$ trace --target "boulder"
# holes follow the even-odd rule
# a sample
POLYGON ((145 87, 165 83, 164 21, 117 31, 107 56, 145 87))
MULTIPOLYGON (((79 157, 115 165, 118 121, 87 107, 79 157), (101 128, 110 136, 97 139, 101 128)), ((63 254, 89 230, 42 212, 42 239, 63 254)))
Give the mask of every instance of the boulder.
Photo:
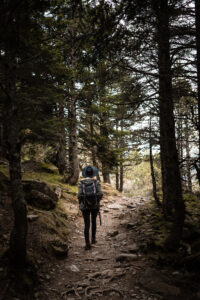
POLYGON ((50 244, 52 249, 53 255, 57 258, 62 259, 67 257, 68 255, 68 248, 69 250, 67 243, 63 241, 60 239, 56 238, 55 240, 50 241, 50 244))
POLYGON ((200 252, 193 254, 182 259, 181 264, 185 266, 187 270, 193 271, 197 271, 198 273, 200 266, 200 252))
POLYGON ((179 287, 172 285, 169 281, 168 283, 168 278, 158 271, 157 270, 148 268, 143 273, 140 279, 140 282, 143 287, 148 290, 152 292, 154 292, 163 296, 165 298, 163 299, 168 299, 170 297, 178 297, 181 293, 181 291, 179 287))
POLYGON ((196 241, 192 243, 191 247, 192 249, 192 253, 195 253, 200 252, 200 240, 196 240, 196 241))
POLYGON ((45 182, 33 181, 23 181, 23 186, 25 199, 27 202, 29 204, 40 209, 49 210, 55 208, 56 205, 58 201, 58 197, 55 192, 51 190, 45 182))

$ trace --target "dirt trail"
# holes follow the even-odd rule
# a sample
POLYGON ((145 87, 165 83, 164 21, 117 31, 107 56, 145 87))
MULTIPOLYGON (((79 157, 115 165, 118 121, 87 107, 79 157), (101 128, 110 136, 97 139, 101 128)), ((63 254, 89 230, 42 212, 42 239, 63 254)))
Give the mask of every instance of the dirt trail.
POLYGON ((66 299, 70 300, 77 299, 132 299, 155 300, 160 298, 150 294, 140 287, 138 279, 140 272, 144 269, 146 264, 144 256, 139 253, 139 249, 135 241, 134 224, 134 214, 139 206, 144 203, 145 199, 138 197, 129 199, 121 196, 111 196, 102 201, 101 211, 102 217, 102 226, 99 225, 99 219, 97 216, 97 244, 94 245, 91 250, 86 251, 84 248, 83 223, 83 218, 79 217, 70 223, 71 228, 71 232, 68 258, 62 260, 50 265, 48 270, 46 270, 45 278, 39 299, 66 299), (131 211, 133 223, 128 223, 127 213, 131 211))

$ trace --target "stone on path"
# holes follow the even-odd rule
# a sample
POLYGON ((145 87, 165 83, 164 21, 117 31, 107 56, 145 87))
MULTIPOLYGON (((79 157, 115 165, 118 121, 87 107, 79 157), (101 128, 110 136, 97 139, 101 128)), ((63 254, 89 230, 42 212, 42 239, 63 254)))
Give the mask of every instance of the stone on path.
POLYGON ((109 260, 111 258, 98 256, 95 258, 95 261, 100 261, 109 260))
POLYGON ((128 209, 135 209, 135 205, 127 204, 126 205, 128 209))
POLYGON ((125 233, 122 233, 118 234, 116 238, 118 239, 116 240, 122 240, 120 241, 125 240, 127 239, 127 234, 125 233))
POLYGON ((27 217, 28 221, 32 222, 38 219, 40 217, 38 215, 34 214, 29 214, 31 215, 27 215, 27 217))
POLYGON ((123 206, 119 204, 115 203, 115 204, 108 205, 107 208, 115 210, 122 210, 123 208, 123 206))
POLYGON ((128 247, 127 246, 127 250, 128 252, 133 254, 134 253, 138 251, 139 250, 139 246, 135 243, 133 244, 128 247))
POLYGON ((136 224, 134 223, 128 223, 127 225, 127 229, 130 229, 136 226, 136 224))
POLYGON ((109 232, 107 235, 107 236, 112 237, 114 237, 119 234, 118 230, 114 230, 116 231, 109 232))
POLYGON ((121 262, 128 261, 128 262, 137 260, 138 258, 139 257, 135 254, 131 254, 123 253, 121 254, 116 257, 116 261, 121 262))
POLYGON ((103 200, 103 203, 109 203, 109 201, 107 200, 103 200))
POLYGON ((80 272, 80 269, 75 265, 71 265, 70 268, 71 271, 74 272, 80 272))

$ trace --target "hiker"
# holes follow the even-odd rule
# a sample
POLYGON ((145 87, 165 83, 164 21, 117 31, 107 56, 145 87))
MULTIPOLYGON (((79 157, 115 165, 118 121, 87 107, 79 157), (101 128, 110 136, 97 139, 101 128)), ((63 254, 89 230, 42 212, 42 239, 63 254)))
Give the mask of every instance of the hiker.
POLYGON ((85 247, 86 250, 89 250, 91 247, 89 236, 90 226, 90 216, 91 214, 92 232, 92 241, 91 239, 92 244, 96 244, 96 218, 99 211, 100 205, 100 201, 103 195, 100 182, 94 178, 94 177, 98 175, 98 169, 92 166, 86 166, 86 167, 82 169, 82 175, 84 178, 79 182, 78 189, 78 193, 79 207, 82 212, 82 213, 84 220, 84 225, 85 247))

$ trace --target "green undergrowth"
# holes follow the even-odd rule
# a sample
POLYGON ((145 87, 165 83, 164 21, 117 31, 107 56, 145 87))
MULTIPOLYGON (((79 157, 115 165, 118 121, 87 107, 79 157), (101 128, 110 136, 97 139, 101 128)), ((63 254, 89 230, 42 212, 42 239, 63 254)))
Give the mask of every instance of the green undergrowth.
POLYGON ((192 222, 193 224, 198 226, 199 224, 200 206, 200 194, 193 194, 185 193, 187 194, 183 194, 183 198, 185 203, 186 209, 186 219, 188 222, 192 222))
MULTIPOLYGON (((77 186, 73 186, 63 183, 61 174, 60 176, 57 169, 53 165, 30 162, 26 164, 22 164, 22 180, 35 180, 44 182, 53 189, 56 187, 60 187, 62 191, 62 195, 54 209, 48 210, 39 209, 29 205, 27 205, 28 222, 27 247, 27 266, 18 274, 14 267, 10 264, 10 260, 6 258, 7 249, 0 249, 0 290, 2 289, 4 295, 4 289, 9 283, 9 290, 5 289, 5 294, 10 299, 18 298, 24 300, 33 299, 33 295, 35 287, 40 282, 40 278, 38 278, 38 270, 42 267, 48 265, 50 261, 66 258, 68 254, 68 243, 70 231, 69 226, 69 219, 74 216, 78 212, 77 205, 77 186)), ((3 241, 3 234, 9 238, 10 232, 6 232, 2 225, 3 224, 11 221, 13 213, 9 200, 3 204, 9 212, 9 214, 3 214, 3 208, 0 212, 0 237, 3 241)), ((8 166, 4 165, 0 165, 0 171, 9 178, 8 173, 8 166)), ((6 189, 2 188, 1 191, 9 192, 9 185, 5 182, 6 189)), ((8 248, 8 243, 6 242, 3 246, 8 248)), ((2 174, 2 184, 5 181, 2 174)))
POLYGON ((165 220, 163 215, 160 209, 156 207, 155 203, 150 200, 149 200, 140 212, 138 218, 139 224, 142 230, 144 243, 143 244, 143 248, 144 252, 153 250, 153 251, 157 248, 163 250, 165 246, 165 242, 168 235, 170 231, 171 225, 171 223, 165 220))
POLYGON ((200 267, 200 244, 199 240, 200 236, 200 226, 199 222, 200 208, 200 200, 199 194, 193 194, 185 193, 183 196, 186 208, 186 214, 181 243, 177 251, 169 251, 166 247, 166 239, 168 238, 173 225, 172 220, 167 220, 164 216, 161 208, 158 208, 153 200, 148 201, 145 206, 141 207, 138 214, 137 223, 140 233, 140 242, 141 250, 155 260, 159 265, 171 268, 175 267, 181 268, 185 268, 188 270, 195 270, 200 267))
POLYGON ((105 183, 101 183, 102 189, 104 196, 104 197, 109 196, 118 196, 122 194, 110 185, 111 184, 105 183))
MULTIPOLYGON (((35 208, 29 205, 27 207, 28 211, 28 215, 35 215, 39 217, 29 224, 31 234, 30 244, 33 251, 36 255, 39 248, 40 255, 43 250, 48 254, 56 256, 56 254, 67 254, 67 246, 69 234, 68 219, 69 215, 75 215, 76 210, 72 211, 71 206, 77 207, 77 197, 75 196, 77 193, 77 186, 71 186, 68 184, 63 183, 63 178, 58 172, 58 170, 55 166, 48 164, 41 163, 30 161, 27 162, 22 164, 22 180, 34 180, 44 182, 50 186, 53 189, 57 187, 60 187, 62 191, 62 195, 58 202, 56 206, 53 210, 44 210, 35 208)), ((0 165, 0 170, 3 174, 8 176, 8 168, 4 165, 0 165)), ((0 213, 0 229, 1 227, 1 215, 0 213)))
POLYGON ((9 171, 8 167, 4 165, 0 165, 0 172, 1 172, 8 177, 9 177, 9 171))
MULTIPOLYGON (((59 174, 58 169, 54 166, 50 164, 43 163, 39 163, 31 162, 28 167, 23 167, 23 164, 22 167, 22 180, 34 180, 38 181, 45 182, 52 187, 55 187, 60 186, 64 192, 68 193, 72 195, 76 195, 78 190, 76 186, 72 186, 63 182, 63 176, 59 174)), ((0 171, 8 177, 9 177, 9 174, 8 167, 3 165, 0 165, 0 171)))

